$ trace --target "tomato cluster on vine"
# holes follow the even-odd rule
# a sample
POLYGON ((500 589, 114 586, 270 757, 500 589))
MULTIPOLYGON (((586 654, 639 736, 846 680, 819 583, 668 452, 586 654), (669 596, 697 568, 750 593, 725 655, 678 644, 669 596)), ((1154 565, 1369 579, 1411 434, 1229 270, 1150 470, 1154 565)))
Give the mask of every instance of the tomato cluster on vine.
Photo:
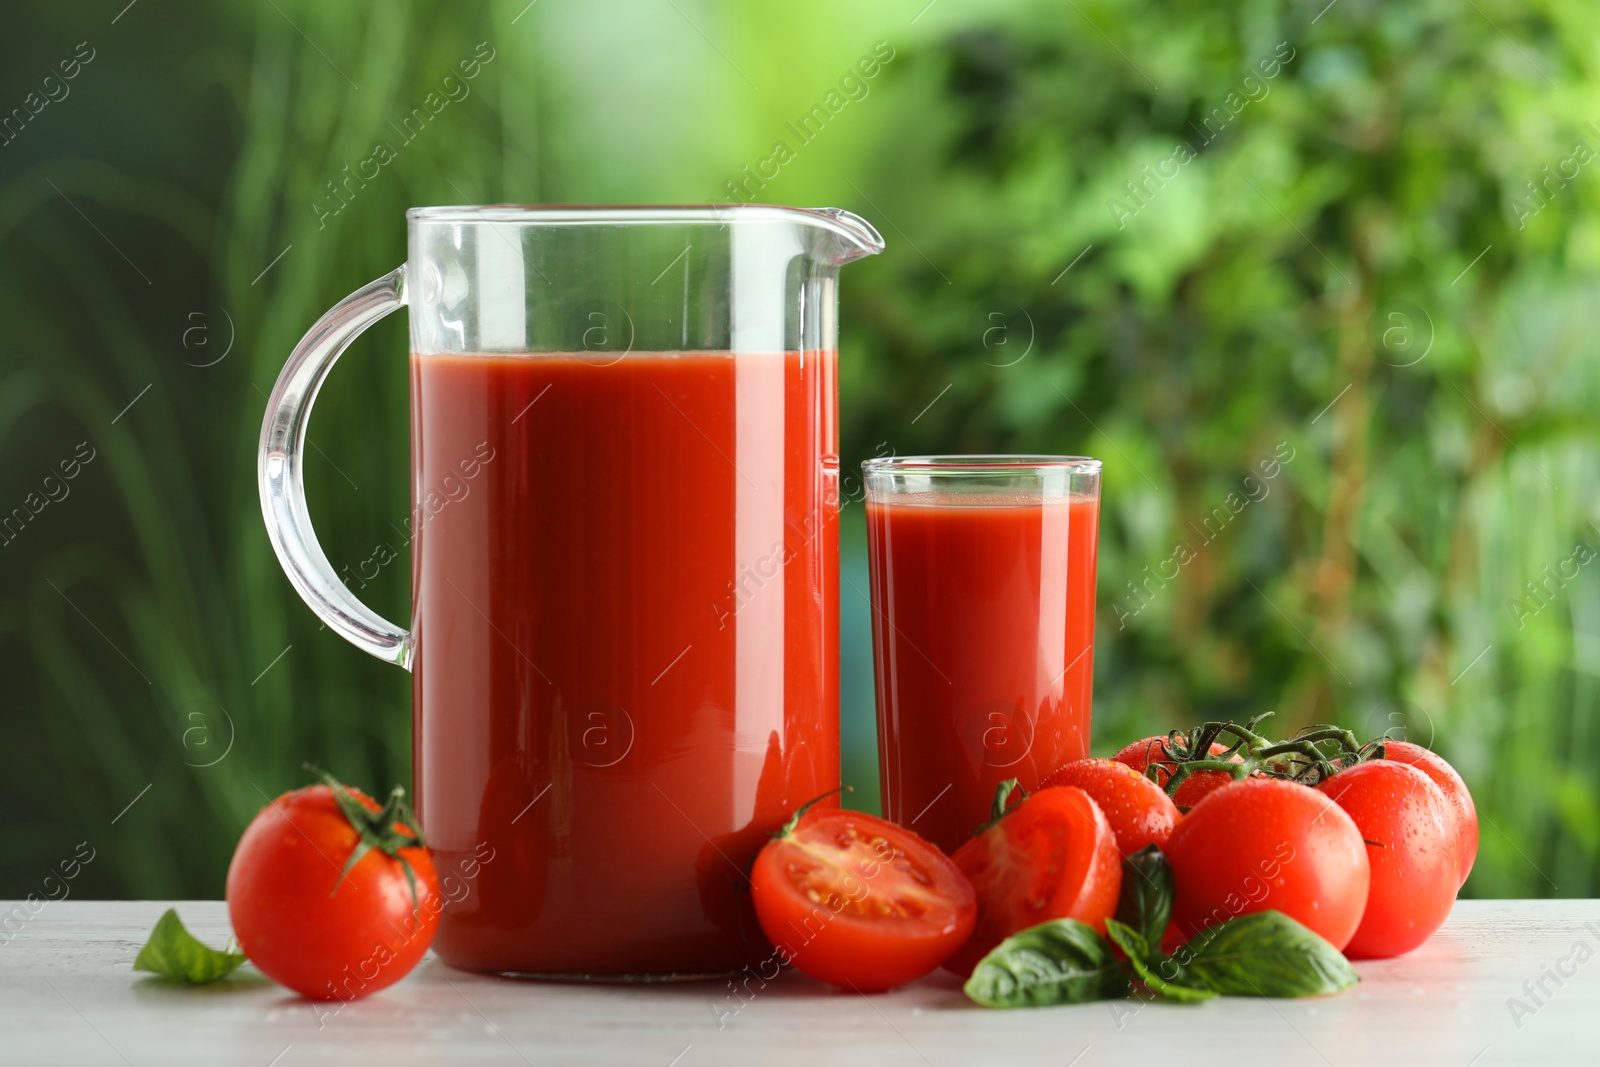
POLYGON ((1109 759, 1081 759, 1057 768, 1032 793, 1009 781, 998 789, 991 820, 949 857, 905 828, 866 814, 833 809, 803 811, 757 856, 751 885, 761 926, 786 961, 823 982, 865 992, 907 982, 942 965, 967 979, 969 993, 985 1004, 1040 1003, 1028 983, 1007 980, 1008 952, 1037 968, 1040 954, 1064 953, 1061 972, 1080 975, 1051 995, 1068 999, 1110 995, 1133 979, 1177 999, 1198 999, 1252 984, 1250 973, 1229 976, 1203 965, 1226 931, 1244 946, 1290 933, 1305 950, 1307 984, 1281 996, 1343 989, 1340 951, 1354 959, 1390 958, 1418 947, 1444 922, 1476 856, 1478 831, 1473 801, 1463 779, 1437 754, 1407 741, 1380 738, 1362 743, 1347 730, 1318 725, 1276 742, 1257 732, 1258 720, 1217 722, 1138 740, 1109 759), (1139 903, 1150 887, 1123 882, 1131 870, 1150 884, 1154 861, 1166 886, 1155 905, 1139 903))

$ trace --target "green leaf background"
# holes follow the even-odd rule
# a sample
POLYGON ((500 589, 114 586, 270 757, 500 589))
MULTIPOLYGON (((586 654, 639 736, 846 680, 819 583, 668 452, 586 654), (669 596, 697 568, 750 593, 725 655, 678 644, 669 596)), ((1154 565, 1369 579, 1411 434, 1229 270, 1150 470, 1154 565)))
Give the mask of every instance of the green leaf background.
MULTIPOLYGON (((1600 612, 1593 567, 1571 565, 1577 545, 1598 545, 1600 188, 1588 166, 1556 179, 1581 140, 1600 150, 1594 10, 1551 0, 1345 0, 1329 8, 1283 0, 742 4, 728 0, 344 4, 291 0, 123 5, 122 1, 12 11, 0 43, 0 114, 20 105, 85 40, 96 57, 0 150, 0 514, 10 513, 85 439, 96 458, 0 552, 1 894, 26 895, 86 836, 100 851, 73 886, 77 896, 215 897, 245 821, 313 761, 370 790, 410 778, 409 680, 322 630, 283 578, 260 526, 253 463, 264 397, 292 344, 326 306, 403 258, 403 209, 432 202, 703 202, 787 140, 796 157, 758 192, 762 201, 847 206, 879 225, 890 251, 847 270, 842 285, 843 465, 892 451, 1066 451, 1105 459, 1094 720, 1097 750, 1207 718, 1276 710, 1280 730, 1326 720, 1433 743, 1470 782, 1485 824, 1469 896, 1594 895, 1600 827, 1593 762, 1600 612), (330 218, 329 187, 485 40, 496 56, 448 108, 330 218), (787 129, 883 40, 894 59, 808 144, 787 129), (1199 151, 1136 203, 1126 189, 1183 142, 1199 151), (1263 78, 1283 42, 1294 58, 1263 78)), ((309 459, 310 505, 329 558, 353 571, 385 544, 399 555, 361 593, 391 619, 407 616, 405 324, 394 318, 356 344, 319 398, 309 459)), ((843 625, 845 779, 869 808, 876 793, 868 611, 847 592, 843 625)), ((846 507, 845 574, 865 589, 860 506, 846 507)))

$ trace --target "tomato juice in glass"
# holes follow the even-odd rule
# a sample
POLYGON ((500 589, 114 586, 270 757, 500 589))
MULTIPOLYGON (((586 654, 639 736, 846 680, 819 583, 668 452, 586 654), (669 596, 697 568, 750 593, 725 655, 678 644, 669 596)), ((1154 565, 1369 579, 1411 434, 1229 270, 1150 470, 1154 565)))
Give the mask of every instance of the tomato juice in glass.
POLYGON ((885 815, 951 852, 989 817, 997 784, 1013 777, 1030 790, 1060 764, 1089 754, 1100 463, 1075 457, 949 456, 868 460, 865 468, 881 774, 885 815))
POLYGON ((416 490, 421 511, 414 545, 418 807, 443 870, 465 865, 474 883, 439 931, 435 948, 455 965, 478 970, 637 975, 732 969, 771 953, 753 920, 742 879, 754 854, 799 805, 838 785, 837 471, 816 458, 834 453, 835 354, 633 353, 611 364, 590 354, 413 356, 416 490))

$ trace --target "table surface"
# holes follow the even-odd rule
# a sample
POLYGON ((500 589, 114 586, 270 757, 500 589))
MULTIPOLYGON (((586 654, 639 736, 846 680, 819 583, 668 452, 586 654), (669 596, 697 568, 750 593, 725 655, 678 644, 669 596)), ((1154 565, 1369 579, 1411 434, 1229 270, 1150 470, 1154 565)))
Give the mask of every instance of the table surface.
MULTIPOLYGON (((131 962, 167 902, 67 902, 48 903, 0 945, 0 1064, 235 1064, 276 1067, 310 1064, 633 1064, 656 1067, 738 1064, 960 1065, 989 1062, 1032 1067, 1170 1061, 1187 1066, 1265 1062, 1320 1067, 1393 1063, 1414 1067, 1600 1062, 1600 1041, 1594 1026, 1600 995, 1600 905, 1598 901, 1459 901, 1447 925, 1422 948, 1397 960, 1357 963, 1362 984, 1341 996, 1297 1001, 1221 998, 1198 1006, 1128 1001, 997 1012, 968 1004, 954 979, 941 973, 894 992, 872 996, 830 992, 798 975, 786 974, 741 1002, 724 983, 698 982, 640 987, 554 984, 482 977, 449 969, 431 955, 401 984, 347 1005, 314 1005, 265 980, 248 965, 226 981, 192 990, 132 971, 131 962)), ((204 941, 220 946, 229 934, 224 903, 178 902, 184 922, 204 941)))

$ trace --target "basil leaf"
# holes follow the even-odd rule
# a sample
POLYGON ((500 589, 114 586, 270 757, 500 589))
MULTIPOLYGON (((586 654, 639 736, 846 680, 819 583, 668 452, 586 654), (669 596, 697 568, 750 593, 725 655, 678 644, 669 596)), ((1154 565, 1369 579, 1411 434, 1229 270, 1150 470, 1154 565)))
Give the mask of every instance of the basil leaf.
POLYGON ((1138 931, 1112 918, 1107 923, 1107 934, 1114 943, 1123 950, 1136 975, 1150 990, 1170 999, 1181 1002, 1197 1002, 1213 998, 1216 994, 1187 972, 1174 958, 1165 956, 1150 945, 1138 931))
POLYGON ((1298 997, 1338 992, 1354 986, 1360 979, 1345 957, 1326 940, 1281 912, 1270 910, 1241 916, 1199 932, 1176 953, 1186 970, 1208 988, 1226 995, 1274 997, 1298 997))
POLYGON ((1120 894, 1115 919, 1136 931, 1152 948, 1159 949, 1172 913, 1175 894, 1174 879, 1168 861, 1157 845, 1152 844, 1124 859, 1120 894))
POLYGON ((133 965, 134 969, 151 972, 194 985, 206 984, 226 976, 247 960, 243 953, 231 950, 217 951, 198 941, 184 927, 175 910, 169 908, 157 922, 146 944, 140 951, 133 965))
POLYGON ((1007 938, 980 961, 963 988, 971 999, 990 1008, 1029 1007, 1079 1003, 1125 996, 1131 987, 1108 942, 1082 921, 1061 918, 1034 926, 1007 938))

